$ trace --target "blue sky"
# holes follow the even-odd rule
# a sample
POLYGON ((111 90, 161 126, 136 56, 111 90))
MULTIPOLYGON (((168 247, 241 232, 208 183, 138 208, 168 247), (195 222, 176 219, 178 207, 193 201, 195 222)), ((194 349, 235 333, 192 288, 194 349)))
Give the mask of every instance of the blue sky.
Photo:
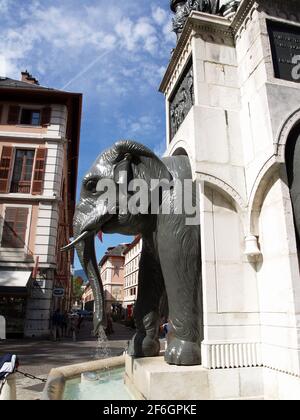
MULTIPOLYGON (((79 181, 100 152, 119 139, 126 138, 137 140, 147 145, 159 154, 164 153, 165 143, 165 108, 163 95, 158 92, 158 87, 169 60, 171 51, 175 44, 175 36, 171 31, 171 14, 168 0, 65 0, 61 1, 31 0, 0 0, 1 37, 0 56, 0 74, 19 79, 21 71, 26 69, 39 79, 42 85, 71 91, 82 92, 84 96, 79 173, 79 181)), ((104 236, 104 244, 98 247, 99 258, 108 247, 131 239, 118 236, 104 236)), ((78 261, 75 268, 79 268, 78 261)))

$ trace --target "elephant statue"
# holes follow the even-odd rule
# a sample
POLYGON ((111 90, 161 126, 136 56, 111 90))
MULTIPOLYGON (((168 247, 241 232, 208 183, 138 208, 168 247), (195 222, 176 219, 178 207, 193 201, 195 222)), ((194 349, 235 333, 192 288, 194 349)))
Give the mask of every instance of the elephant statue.
MULTIPOLYGON (((113 182, 118 191, 122 189, 127 191, 130 180, 143 179, 150 186, 151 179, 175 181, 193 180, 188 156, 177 156, 160 159, 150 150, 137 142, 129 141, 120 141, 99 156, 83 180, 80 200, 76 207, 74 219, 74 240, 64 250, 76 249, 82 265, 89 279, 95 298, 94 328, 96 334, 101 326, 105 326, 104 300, 103 289, 96 258, 94 241, 96 235, 100 236, 104 233, 115 233, 127 235, 142 235, 143 245, 140 263, 138 296, 134 313, 137 331, 129 346, 129 355, 136 357, 154 357, 160 354, 159 330, 161 315, 162 301, 167 299, 169 313, 168 318, 172 328, 171 339, 165 353, 166 363, 178 365, 201 365, 201 342, 203 338, 202 284, 201 271, 200 226, 186 224, 186 214, 175 214, 173 203, 175 192, 170 197, 170 214, 153 213, 147 212, 135 214, 120 212, 118 198, 111 205, 103 197, 103 192, 97 188, 99 182, 105 178, 113 182)), ((159 206, 164 199, 161 193, 159 206)))

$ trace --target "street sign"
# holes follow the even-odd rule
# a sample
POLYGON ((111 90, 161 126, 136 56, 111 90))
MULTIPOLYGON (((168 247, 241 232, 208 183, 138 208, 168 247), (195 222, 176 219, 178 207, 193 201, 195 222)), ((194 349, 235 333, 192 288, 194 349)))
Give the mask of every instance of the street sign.
POLYGON ((55 288, 53 291, 53 295, 54 297, 63 298, 65 293, 65 290, 62 288, 55 288))

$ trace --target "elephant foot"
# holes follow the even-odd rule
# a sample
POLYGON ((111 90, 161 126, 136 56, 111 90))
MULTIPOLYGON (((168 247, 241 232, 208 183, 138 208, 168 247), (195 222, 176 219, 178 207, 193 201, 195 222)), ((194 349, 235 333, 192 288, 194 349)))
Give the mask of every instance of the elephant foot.
POLYGON ((201 351, 200 347, 197 343, 186 341, 180 339, 175 337, 169 344, 165 353, 165 361, 171 365, 186 366, 201 365, 201 351))
POLYGON ((130 356, 138 358, 145 357, 155 357, 159 355, 160 351, 160 343, 158 339, 154 339, 142 333, 137 332, 129 344, 128 353, 130 356))

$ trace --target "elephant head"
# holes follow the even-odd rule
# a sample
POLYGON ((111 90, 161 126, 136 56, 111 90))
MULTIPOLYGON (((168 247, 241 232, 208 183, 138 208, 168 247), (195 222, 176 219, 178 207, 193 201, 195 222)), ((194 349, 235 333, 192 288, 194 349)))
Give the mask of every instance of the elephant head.
POLYGON ((118 199, 111 202, 103 198, 103 192, 99 186, 100 181, 109 180, 114 183, 117 189, 126 188, 131 180, 142 178, 148 182, 152 179, 172 179, 168 170, 161 160, 150 150, 141 144, 130 141, 120 141, 111 148, 100 155, 90 170, 83 179, 80 200, 76 207, 74 219, 74 240, 62 250, 66 251, 76 248, 79 259, 88 278, 93 291, 95 302, 94 329, 97 334, 101 325, 105 326, 106 322, 105 317, 103 287, 97 262, 94 243, 96 234, 102 239, 102 233, 116 233, 130 235, 142 234, 145 229, 154 229, 155 217, 147 214, 140 214, 120 213, 118 199))

